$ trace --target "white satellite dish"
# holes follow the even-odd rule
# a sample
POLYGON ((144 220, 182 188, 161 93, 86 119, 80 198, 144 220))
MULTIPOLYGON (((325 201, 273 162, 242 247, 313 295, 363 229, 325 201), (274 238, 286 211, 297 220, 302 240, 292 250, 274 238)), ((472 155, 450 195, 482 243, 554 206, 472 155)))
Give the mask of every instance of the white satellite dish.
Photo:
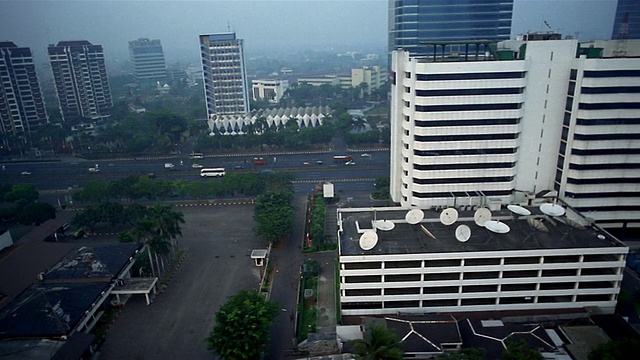
POLYGON ((485 222, 491 220, 492 215, 490 210, 486 208, 482 207, 476 210, 474 214, 474 221, 478 226, 483 227, 484 227, 485 222))
POLYGON ((471 235, 471 230, 469 226, 462 224, 464 225, 460 225, 456 228, 455 235, 457 240, 461 242, 465 242, 469 240, 471 235))
POLYGON ((565 209, 560 205, 548 203, 546 203, 539 206, 540 210, 545 214, 551 216, 561 216, 565 214, 565 209))
POLYGON ((451 225, 457 221, 458 217, 458 213, 456 209, 454 208, 448 208, 444 210, 443 210, 440 215, 440 222, 445 225, 451 225))
POLYGON ((391 222, 393 221, 385 220, 378 220, 374 222, 374 226, 378 229, 384 231, 389 231, 395 228, 395 223, 391 222))
POLYGON ((365 231, 361 236, 359 240, 359 244, 362 250, 369 250, 373 249, 376 245, 378 241, 378 235, 374 232, 376 231, 365 231))
POLYGON ((512 205, 507 205, 507 208, 513 213, 517 215, 526 216, 531 215, 531 212, 527 209, 521 206, 510 204, 512 205))
POLYGON ((498 233, 503 234, 510 232, 510 228, 508 225, 497 220, 490 220, 484 223, 485 227, 486 228, 494 233, 498 233))
POLYGON ((424 212, 420 209, 413 209, 409 211, 408 211, 406 215, 405 216, 407 223, 412 224, 417 224, 424 219, 424 212))

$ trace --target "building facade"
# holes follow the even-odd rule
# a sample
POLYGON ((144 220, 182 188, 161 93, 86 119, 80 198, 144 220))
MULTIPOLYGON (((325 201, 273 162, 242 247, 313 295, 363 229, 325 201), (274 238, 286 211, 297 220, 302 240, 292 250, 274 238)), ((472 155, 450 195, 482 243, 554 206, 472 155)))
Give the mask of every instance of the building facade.
POLYGON ((640 194, 635 191, 640 174, 640 161, 634 157, 640 154, 640 125, 637 114, 640 106, 636 91, 640 86, 640 68, 633 54, 640 54, 640 42, 626 41, 625 52, 631 57, 623 59, 616 50, 620 44, 615 41, 581 44, 574 40, 551 40, 547 41, 505 41, 476 58, 448 57, 415 57, 404 51, 394 52, 392 67, 391 137, 391 197, 404 206, 425 207, 454 204, 462 198, 478 203, 487 198, 496 198, 505 203, 521 200, 542 191, 555 191, 569 203, 605 226, 640 226, 640 194))
POLYGON ((598 227, 589 225, 587 220, 568 208, 566 214, 554 217, 548 216, 536 206, 528 207, 529 215, 519 216, 502 207, 489 213, 492 220, 505 226, 506 232, 492 232, 486 223, 478 225, 473 208, 460 206, 453 223, 443 221, 440 211, 424 210, 422 219, 407 220, 407 208, 342 208, 338 210, 340 301, 342 315, 415 314, 492 311, 527 311, 538 314, 561 310, 568 312, 583 311, 591 306, 604 313, 614 313, 623 275, 628 247, 598 227), (459 227, 467 227, 467 237, 458 236, 459 227), (379 226, 380 220, 394 226, 379 226))
POLYGON ((28 134, 43 124, 48 123, 48 118, 30 47, 18 47, 14 42, 6 42, 0 42, 0 132, 4 135, 16 137, 28 134))
POLYGON ((249 98, 244 60, 242 39, 237 39, 235 33, 219 33, 215 34, 199 35, 205 96, 208 119, 215 122, 221 115, 236 116, 246 116, 249 112, 249 98))
POLYGON ((160 40, 152 40, 145 38, 141 38, 129 42, 129 52, 130 58, 133 68, 133 74, 137 83, 143 86, 155 86, 159 81, 163 85, 167 80, 167 71, 162 46, 160 40))
POLYGON ((364 83, 366 86, 366 92, 368 93, 381 87, 386 81, 387 75, 385 71, 381 70, 380 66, 365 66, 361 68, 356 68, 352 69, 351 74, 351 87, 357 87, 364 83))
POLYGON ((263 130, 262 127, 273 128, 284 127, 289 121, 294 121, 299 128, 314 128, 322 125, 325 118, 331 114, 331 110, 328 106, 322 107, 317 107, 304 107, 261 109, 253 112, 249 115, 219 115, 215 120, 211 119, 208 120, 210 135, 243 135, 249 133, 261 134, 263 130), (260 119, 264 119, 264 123, 260 123, 260 119))
POLYGON ((252 80, 252 100, 257 101, 262 100, 267 101, 270 103, 278 103, 285 93, 289 87, 289 84, 288 80, 263 80, 257 79, 259 80, 252 80))
POLYGON ((103 49, 101 45, 94 45, 84 39, 77 41, 62 41, 55 45, 49 45, 48 50, 49 60, 55 85, 56 92, 63 121, 70 125, 74 125, 85 122, 98 122, 108 118, 113 104, 105 64, 103 49))
POLYGON ((618 0, 614 22, 611 39, 640 39, 640 3, 633 0, 618 0))
MULTIPOLYGON (((434 50, 433 46, 423 45, 422 42, 427 41, 433 42, 440 41, 455 43, 457 41, 480 40, 498 41, 510 39, 513 4, 513 0, 464 0, 455 2, 440 0, 389 0, 389 33, 388 45, 390 54, 394 49, 403 49, 409 51, 412 55, 429 53, 434 50)), ((445 50, 447 52, 456 50, 456 44, 445 50)))

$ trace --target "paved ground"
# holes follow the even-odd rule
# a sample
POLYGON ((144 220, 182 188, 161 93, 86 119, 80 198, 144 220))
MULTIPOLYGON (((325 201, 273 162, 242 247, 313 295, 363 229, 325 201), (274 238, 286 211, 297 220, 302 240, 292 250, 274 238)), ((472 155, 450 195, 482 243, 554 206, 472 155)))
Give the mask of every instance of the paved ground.
POLYGON ((189 249, 189 253, 168 288, 157 296, 153 304, 146 306, 142 296, 130 299, 107 335, 106 341, 100 350, 100 359, 187 359, 192 360, 217 358, 213 352, 206 349, 205 339, 212 328, 214 314, 227 298, 242 289, 259 289, 259 272, 250 259, 251 249, 267 247, 262 240, 253 234, 253 206, 229 205, 229 206, 182 208, 186 222, 183 226, 183 237, 179 245, 189 249))

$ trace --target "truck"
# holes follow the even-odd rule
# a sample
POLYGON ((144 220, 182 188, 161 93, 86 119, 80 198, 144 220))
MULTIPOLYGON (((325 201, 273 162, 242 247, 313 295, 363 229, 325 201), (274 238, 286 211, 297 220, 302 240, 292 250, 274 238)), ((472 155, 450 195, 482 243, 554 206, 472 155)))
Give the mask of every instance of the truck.
POLYGON ((174 169, 175 167, 176 166, 172 163, 165 163, 164 166, 165 169, 170 170, 174 169))
POLYGON ((265 165, 266 163, 266 159, 262 157, 255 157, 257 158, 253 158, 252 163, 255 165, 265 165))
POLYGON ((351 161, 351 162, 353 161, 353 157, 350 155, 335 155, 333 158, 334 162, 339 162, 346 163, 351 161))

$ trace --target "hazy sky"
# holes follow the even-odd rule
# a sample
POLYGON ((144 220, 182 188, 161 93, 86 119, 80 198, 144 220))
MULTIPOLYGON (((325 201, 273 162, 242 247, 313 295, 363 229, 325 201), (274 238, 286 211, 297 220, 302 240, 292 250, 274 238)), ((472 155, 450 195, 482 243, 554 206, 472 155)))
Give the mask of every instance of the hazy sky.
MULTIPOLYGON (((128 57, 128 41, 142 37, 161 40, 168 63, 183 58, 198 59, 198 34, 224 32, 229 28, 245 40, 245 52, 252 54, 275 48, 279 52, 289 49, 351 50, 385 49, 387 42, 388 0, 294 0, 286 1, 264 0, 240 1, 231 0, 175 1, 149 0, 145 1, 87 0, 66 1, 44 0, 0 0, 0 40, 10 40, 21 46, 31 47, 39 63, 46 62, 46 45, 63 40, 85 39, 104 46, 107 57, 111 60, 127 61, 128 57)), ((556 31, 571 35, 578 34, 580 39, 602 39, 610 37, 617 0, 515 0, 512 34, 534 31, 548 31, 545 21, 556 31)))

